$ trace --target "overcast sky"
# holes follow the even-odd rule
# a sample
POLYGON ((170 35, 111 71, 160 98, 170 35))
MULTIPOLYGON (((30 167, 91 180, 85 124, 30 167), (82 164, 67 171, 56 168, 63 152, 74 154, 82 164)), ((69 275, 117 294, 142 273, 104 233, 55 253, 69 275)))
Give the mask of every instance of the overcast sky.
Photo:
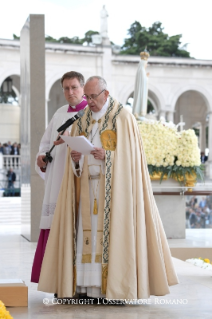
POLYGON ((180 0, 176 1, 172 0, 144 0, 146 1, 138 0, 123 1, 117 0, 17 0, 3 0, 1 4, 0 33, 0 38, 7 39, 13 39, 13 33, 20 36, 20 31, 29 14, 45 14, 45 34, 57 38, 64 36, 72 37, 75 36, 83 37, 85 32, 89 30, 100 31, 100 12, 103 5, 105 5, 109 15, 108 22, 109 37, 115 44, 122 45, 124 40, 127 36, 127 31, 132 23, 136 20, 140 22, 142 26, 149 27, 153 22, 160 21, 164 27, 164 31, 170 35, 182 34, 182 44, 189 43, 187 48, 192 57, 199 59, 212 59, 212 30, 211 26, 212 4, 212 0, 180 0))

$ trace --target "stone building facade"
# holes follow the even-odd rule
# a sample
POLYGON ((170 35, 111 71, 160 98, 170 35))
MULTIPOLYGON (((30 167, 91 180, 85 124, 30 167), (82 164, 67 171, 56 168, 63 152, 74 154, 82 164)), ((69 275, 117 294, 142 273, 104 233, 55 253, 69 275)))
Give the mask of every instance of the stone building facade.
MULTIPOLYGON (((195 127, 199 129, 200 133, 200 147, 203 152, 207 146, 209 149, 209 160, 212 161, 212 60, 200 60, 184 58, 149 57, 147 71, 149 75, 148 88, 149 86, 148 98, 154 108, 154 117, 159 118, 163 116, 169 121, 173 121, 176 125, 182 118, 185 123, 184 129, 195 127), (206 142, 206 131, 208 137, 206 142)), ((90 76, 95 75, 103 76, 107 81, 110 94, 116 98, 125 105, 131 96, 133 96, 135 77, 140 57, 117 54, 110 45, 83 46, 79 45, 51 43, 46 43, 45 47, 46 69, 46 126, 57 108, 67 103, 64 98, 60 83, 60 79, 63 74, 68 71, 75 70, 80 72, 84 75, 86 79, 90 76)), ((20 82, 20 42, 17 40, 10 40, 0 39, 0 86, 7 77, 13 78, 13 89, 19 99, 19 104, 21 107, 20 82)), ((0 133, 0 141, 3 143, 6 135, 5 119, 1 117, 0 122, 1 130, 5 134, 0 133)), ((16 109, 16 123, 11 119, 16 128, 19 126, 17 113, 16 109)), ((0 105, 0 111, 3 106, 5 110, 5 105, 0 105)), ((18 142, 18 136, 14 139, 18 142)))

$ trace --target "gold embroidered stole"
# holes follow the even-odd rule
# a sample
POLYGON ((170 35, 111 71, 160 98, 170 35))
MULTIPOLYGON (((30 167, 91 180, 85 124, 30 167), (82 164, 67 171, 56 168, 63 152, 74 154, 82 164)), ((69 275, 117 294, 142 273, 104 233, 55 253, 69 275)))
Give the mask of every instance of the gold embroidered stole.
POLYGON ((102 263, 102 254, 103 236, 103 219, 104 207, 105 189, 105 180, 104 176, 100 171, 100 177, 99 192, 99 196, 98 215, 97 228, 97 232, 96 239, 97 237, 96 244, 96 249, 95 262, 98 263, 102 263))
MULTIPOLYGON (((82 263, 91 263, 92 259, 92 247, 91 224, 90 200, 89 189, 88 166, 88 158, 89 157, 85 156, 83 168, 83 172, 81 178, 81 212, 82 216, 83 238, 83 246, 82 259, 82 263)), ((104 179, 104 175, 100 172, 99 195, 98 215, 97 226, 97 234, 96 251, 95 262, 100 263, 102 262, 102 246, 103 224, 104 200, 104 187, 105 183, 104 179)))
POLYGON ((90 207, 90 201, 89 190, 88 169, 88 165, 87 163, 88 159, 86 155, 84 159, 83 172, 81 176, 81 209, 82 217, 83 237, 83 246, 82 259, 82 263, 91 263, 92 242, 91 232, 91 228, 90 207))

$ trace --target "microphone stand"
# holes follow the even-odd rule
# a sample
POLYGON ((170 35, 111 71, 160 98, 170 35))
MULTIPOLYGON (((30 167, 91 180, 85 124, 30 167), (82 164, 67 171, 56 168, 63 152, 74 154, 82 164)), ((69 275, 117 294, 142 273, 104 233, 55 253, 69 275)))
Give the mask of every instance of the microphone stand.
MULTIPOLYGON (((46 168, 49 161, 51 163, 53 159, 53 157, 51 155, 52 150, 53 150, 56 145, 54 144, 48 152, 46 152, 46 155, 43 159, 43 160, 46 164, 46 166, 41 168, 40 166, 40 168, 42 172, 46 172, 46 168)), ((66 130, 66 128, 62 131, 61 135, 63 135, 66 130)), ((60 136, 59 136, 56 141, 58 141, 62 138, 60 136)))
MULTIPOLYGON (((84 112, 84 110, 80 110, 75 116, 68 120, 62 125, 57 129, 57 131, 58 133, 61 129, 62 133, 59 135, 63 135, 66 129, 70 126, 78 119, 83 116, 84 112)), ((46 151, 46 155, 43 159, 43 160, 46 164, 46 166, 41 168, 40 166, 40 168, 43 173, 44 171, 45 173, 48 162, 52 163, 53 157, 51 155, 52 150, 54 149, 55 145, 53 145, 51 149, 47 152, 46 151)), ((61 137, 59 136, 56 141, 60 140, 61 137)))

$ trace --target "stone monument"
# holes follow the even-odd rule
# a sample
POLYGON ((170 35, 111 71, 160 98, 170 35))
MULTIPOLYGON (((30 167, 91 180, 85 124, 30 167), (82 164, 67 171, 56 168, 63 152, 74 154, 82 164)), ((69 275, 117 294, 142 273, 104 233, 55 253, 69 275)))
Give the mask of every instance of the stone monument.
POLYGON ((39 223, 44 189, 44 185, 40 178, 35 171, 35 160, 41 138, 45 129, 45 50, 44 15, 31 14, 28 18, 21 31, 20 45, 21 65, 21 120, 20 124, 21 128, 21 157, 22 167, 21 189, 22 211, 21 223, 22 225, 22 235, 27 239, 31 241, 37 241, 39 234, 39 223))
POLYGON ((133 109, 132 111, 135 116, 139 118, 145 116, 147 112, 148 89, 148 79, 145 68, 146 68, 148 57, 149 59, 149 53, 148 53, 145 48, 145 51, 140 53, 141 60, 138 67, 136 75, 135 83, 134 96, 133 109))
POLYGON ((108 16, 109 16, 107 11, 105 7, 105 5, 103 5, 103 7, 100 13, 100 34, 102 38, 102 44, 105 45, 110 45, 110 43, 108 35, 108 16))

